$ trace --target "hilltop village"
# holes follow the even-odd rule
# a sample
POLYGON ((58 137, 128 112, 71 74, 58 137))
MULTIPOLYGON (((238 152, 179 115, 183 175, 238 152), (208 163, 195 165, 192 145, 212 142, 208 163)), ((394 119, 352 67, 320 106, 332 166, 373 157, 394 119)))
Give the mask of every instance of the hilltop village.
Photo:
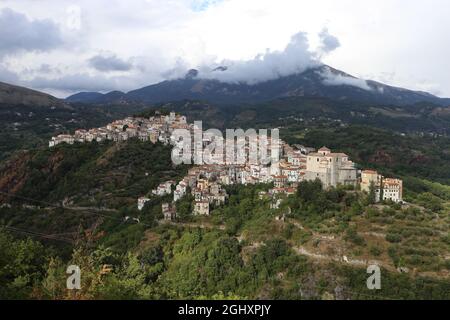
POLYGON ((166 116, 159 115, 148 118, 140 117, 128 117, 124 119, 115 121, 103 127, 88 130, 80 129, 75 131, 74 135, 66 134, 61 134, 52 138, 49 142, 49 147, 53 147, 62 143, 74 144, 76 142, 82 143, 95 141, 100 142, 108 140, 116 142, 122 142, 135 137, 142 141, 150 141, 153 143, 160 142, 169 145, 171 133, 176 129, 186 129, 193 130, 193 125, 188 125, 185 116, 177 115, 173 112, 166 116))
MULTIPOLYGON (((142 210, 151 197, 158 197, 168 195, 173 195, 173 203, 163 203, 162 208, 164 219, 170 221, 176 219, 176 203, 190 192, 194 198, 193 215, 209 215, 212 207, 223 205, 228 197, 224 186, 238 184, 246 185, 262 183, 273 183, 274 187, 267 192, 261 192, 260 197, 269 197, 272 201, 271 208, 278 208, 283 198, 296 192, 299 182, 306 180, 320 180, 324 188, 334 187, 341 185, 360 187, 362 191, 374 193, 375 202, 390 200, 397 203, 403 203, 403 184, 401 180, 384 177, 374 170, 359 170, 345 153, 336 153, 324 146, 318 150, 298 145, 291 146, 283 141, 278 139, 277 144, 280 151, 280 161, 266 165, 260 163, 226 164, 197 165, 190 168, 187 175, 180 181, 166 181, 144 196, 139 197, 137 201, 138 209, 142 210)), ((133 138, 154 143, 160 142, 167 145, 176 145, 172 135, 175 129, 186 129, 192 132, 199 130, 194 125, 187 123, 186 117, 172 112, 166 116, 157 112, 154 116, 148 118, 140 117, 130 117, 112 122, 104 127, 87 130, 76 130, 74 135, 64 134, 52 138, 49 142, 49 148, 62 143, 75 144, 95 141, 100 142, 108 140, 120 142, 133 138)), ((209 138, 203 138, 203 145, 210 144, 209 138)), ((269 148, 273 142, 269 139, 269 148)), ((245 152, 249 152, 248 147, 245 152)))

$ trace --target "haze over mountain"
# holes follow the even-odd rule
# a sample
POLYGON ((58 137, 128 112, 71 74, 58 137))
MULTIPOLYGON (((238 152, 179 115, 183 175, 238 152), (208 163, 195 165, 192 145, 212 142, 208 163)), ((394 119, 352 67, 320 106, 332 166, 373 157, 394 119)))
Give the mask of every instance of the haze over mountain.
MULTIPOLYGON (((215 79, 204 79, 197 70, 190 70, 184 78, 165 81, 125 93, 116 91, 105 94, 93 92, 82 92, 68 97, 65 101, 72 102, 95 103, 108 103, 122 101, 148 103, 150 104, 188 99, 197 100, 204 100, 211 103, 224 104, 255 103, 263 102, 290 97, 323 97, 335 100, 377 104, 387 104, 403 106, 420 102, 427 102, 442 105, 450 105, 450 99, 444 99, 425 92, 409 90, 386 85, 375 81, 359 79, 341 71, 325 65, 308 68, 306 71, 253 84, 242 82, 225 82, 215 79)), ((227 72, 227 67, 218 67, 211 72, 227 72)))

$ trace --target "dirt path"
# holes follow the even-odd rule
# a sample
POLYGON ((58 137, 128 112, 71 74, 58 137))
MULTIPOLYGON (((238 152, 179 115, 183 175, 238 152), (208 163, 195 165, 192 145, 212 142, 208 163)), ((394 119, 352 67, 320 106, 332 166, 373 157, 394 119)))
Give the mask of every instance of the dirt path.
POLYGON ((387 268, 390 266, 385 266, 382 262, 374 260, 364 260, 352 259, 344 255, 342 256, 335 256, 319 254, 308 251, 305 247, 293 247, 294 251, 301 255, 304 255, 317 260, 330 261, 338 262, 344 264, 355 266, 366 266, 374 264, 387 268))
POLYGON ((81 211, 89 211, 106 212, 116 213, 119 211, 115 209, 100 208, 96 207, 78 207, 64 206, 63 208, 70 210, 81 211))
POLYGON ((218 225, 220 226, 213 225, 209 223, 200 222, 196 223, 197 222, 187 223, 175 222, 171 221, 159 220, 158 222, 160 225, 165 224, 167 224, 175 226, 181 226, 191 228, 210 229, 225 230, 227 226, 223 225, 218 225))

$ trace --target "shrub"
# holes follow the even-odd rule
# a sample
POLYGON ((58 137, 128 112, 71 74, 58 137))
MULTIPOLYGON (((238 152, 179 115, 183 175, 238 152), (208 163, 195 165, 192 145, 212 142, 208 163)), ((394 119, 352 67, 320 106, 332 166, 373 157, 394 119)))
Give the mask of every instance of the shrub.
POLYGON ((369 250, 370 254, 374 255, 372 256, 377 256, 377 257, 381 255, 382 251, 379 247, 373 246, 371 246, 369 250))
POLYGON ((379 210, 375 207, 369 207, 366 212, 367 212, 367 217, 370 218, 379 216, 380 214, 379 210))
POLYGON ((357 232, 355 228, 349 228, 346 233, 345 240, 349 241, 357 245, 361 246, 365 244, 365 242, 364 238, 360 236, 357 232))
POLYGON ((402 241, 402 237, 398 234, 388 233, 386 236, 386 240, 389 242, 394 243, 398 243, 402 241))
POLYGON ((398 248, 393 246, 390 246, 388 250, 388 254, 391 259, 396 267, 398 267, 400 262, 400 258, 398 252, 398 248))

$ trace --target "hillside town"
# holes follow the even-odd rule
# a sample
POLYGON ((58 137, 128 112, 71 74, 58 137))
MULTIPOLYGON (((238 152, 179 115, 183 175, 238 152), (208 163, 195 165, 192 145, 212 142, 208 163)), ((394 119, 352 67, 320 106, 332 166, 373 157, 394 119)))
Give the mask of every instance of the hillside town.
MULTIPOLYGON (((374 170, 359 170, 354 162, 350 160, 348 155, 334 152, 327 147, 323 147, 318 150, 300 145, 290 145, 281 140, 273 141, 269 138, 267 143, 269 148, 275 144, 279 146, 280 154, 279 160, 268 164, 247 162, 243 164, 226 163, 226 161, 213 164, 196 165, 190 168, 187 175, 180 181, 167 181, 157 186, 154 190, 150 190, 147 195, 138 198, 137 204, 138 210, 142 210, 151 198, 172 195, 173 199, 171 203, 163 203, 162 208, 164 220, 171 221, 176 219, 176 203, 189 193, 194 197, 193 214, 205 216, 210 214, 212 207, 223 205, 228 197, 225 186, 238 184, 247 185, 264 183, 274 185, 268 192, 260 195, 260 197, 268 197, 272 202, 271 208, 278 208, 283 198, 295 193, 300 182, 305 180, 309 181, 320 180, 324 188, 336 187, 340 185, 358 187, 363 191, 368 193, 373 192, 375 202, 388 201, 403 203, 403 184, 401 180, 384 177, 374 170)), ((62 143, 72 144, 96 141, 100 142, 108 140, 122 142, 132 138, 137 138, 142 141, 149 141, 154 144, 158 142, 168 145, 176 145, 172 135, 175 129, 186 129, 193 132, 199 129, 193 124, 188 124, 184 116, 172 112, 168 115, 156 114, 150 118, 138 117, 130 117, 112 122, 104 127, 87 130, 76 130, 74 135, 63 134, 52 138, 49 143, 50 148, 62 143)), ((203 138, 202 142, 204 146, 210 143, 209 138, 203 138)), ((250 151, 247 147, 244 150, 246 157, 250 151)), ((224 159, 224 155, 219 153, 216 157, 224 159)))
POLYGON ((76 142, 82 143, 95 141, 100 142, 108 140, 116 142, 122 142, 132 138, 137 138, 142 141, 150 141, 154 143, 160 142, 164 144, 169 144, 172 132, 176 129, 184 129, 193 130, 193 125, 188 125, 185 116, 177 115, 173 112, 168 115, 162 115, 157 112, 156 115, 148 118, 140 117, 128 117, 124 119, 115 121, 103 127, 86 130, 82 129, 76 130, 73 135, 67 134, 61 134, 52 138, 49 142, 49 147, 53 147, 62 143, 73 144, 76 142))

